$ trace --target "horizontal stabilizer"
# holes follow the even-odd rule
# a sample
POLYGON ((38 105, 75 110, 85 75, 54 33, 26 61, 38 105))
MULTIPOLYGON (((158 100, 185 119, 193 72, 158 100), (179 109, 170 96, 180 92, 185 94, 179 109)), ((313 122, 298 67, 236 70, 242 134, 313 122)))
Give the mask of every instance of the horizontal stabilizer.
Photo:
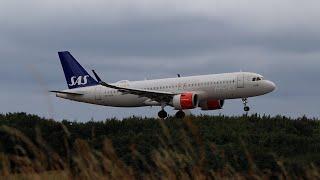
POLYGON ((80 93, 67 92, 59 91, 51 91, 49 92, 58 93, 70 95, 75 95, 79 96, 80 95, 84 95, 80 93))

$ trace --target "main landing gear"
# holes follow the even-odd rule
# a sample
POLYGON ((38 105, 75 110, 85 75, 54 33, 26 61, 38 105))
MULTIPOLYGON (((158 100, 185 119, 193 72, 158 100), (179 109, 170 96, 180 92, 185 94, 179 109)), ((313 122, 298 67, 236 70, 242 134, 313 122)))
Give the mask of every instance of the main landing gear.
POLYGON ((244 98, 242 99, 244 107, 244 111, 247 112, 251 109, 249 108, 251 107, 247 106, 248 101, 247 98, 244 98))
POLYGON ((162 110, 158 112, 158 114, 159 118, 164 119, 168 116, 167 112, 163 109, 162 110))
POLYGON ((179 119, 183 119, 185 117, 185 113, 181 110, 180 110, 176 112, 175 117, 179 119))
MULTIPOLYGON (((159 118, 164 119, 168 117, 168 116, 167 112, 163 109, 162 110, 158 112, 158 114, 159 118)), ((181 110, 180 110, 176 112, 175 117, 179 119, 183 119, 185 116, 185 112, 184 112, 181 110)))
POLYGON ((166 105, 165 103, 161 103, 161 111, 158 112, 158 114, 159 118, 164 119, 168 117, 168 115, 166 111, 164 109, 166 105))

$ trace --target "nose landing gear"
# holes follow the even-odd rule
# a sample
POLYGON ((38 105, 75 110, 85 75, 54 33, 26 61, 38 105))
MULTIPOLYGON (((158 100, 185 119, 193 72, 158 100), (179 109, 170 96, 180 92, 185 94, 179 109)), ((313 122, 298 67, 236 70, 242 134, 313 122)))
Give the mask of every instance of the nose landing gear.
POLYGON ((244 108, 245 113, 246 112, 250 111, 250 107, 246 106, 244 108))
POLYGON ((244 98, 242 99, 244 107, 244 111, 248 113, 248 112, 250 109, 249 105, 248 107, 247 105, 248 101, 247 98, 244 98))

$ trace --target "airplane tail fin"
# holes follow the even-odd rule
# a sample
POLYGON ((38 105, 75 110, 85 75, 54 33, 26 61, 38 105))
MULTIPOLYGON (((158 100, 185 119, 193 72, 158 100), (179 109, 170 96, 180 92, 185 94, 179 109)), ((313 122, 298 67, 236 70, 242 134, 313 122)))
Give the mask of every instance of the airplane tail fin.
POLYGON ((88 73, 77 61, 71 54, 71 53, 67 51, 62 51, 64 52, 58 52, 59 57, 62 65, 65 76, 69 89, 73 89, 75 88, 91 86, 98 85, 99 83, 91 77, 88 73))

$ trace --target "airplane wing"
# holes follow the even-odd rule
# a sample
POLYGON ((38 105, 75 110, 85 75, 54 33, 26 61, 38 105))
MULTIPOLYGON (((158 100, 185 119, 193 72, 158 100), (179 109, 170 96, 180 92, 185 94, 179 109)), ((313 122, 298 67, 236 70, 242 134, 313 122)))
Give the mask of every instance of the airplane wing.
POLYGON ((122 87, 117 86, 109 84, 101 80, 94 70, 92 70, 92 71, 99 83, 101 85, 109 88, 116 89, 121 92, 125 94, 132 94, 137 95, 141 97, 146 97, 161 103, 161 102, 165 102, 168 103, 172 100, 173 96, 177 95, 177 94, 169 92, 157 91, 153 91, 141 89, 128 88, 122 87))

